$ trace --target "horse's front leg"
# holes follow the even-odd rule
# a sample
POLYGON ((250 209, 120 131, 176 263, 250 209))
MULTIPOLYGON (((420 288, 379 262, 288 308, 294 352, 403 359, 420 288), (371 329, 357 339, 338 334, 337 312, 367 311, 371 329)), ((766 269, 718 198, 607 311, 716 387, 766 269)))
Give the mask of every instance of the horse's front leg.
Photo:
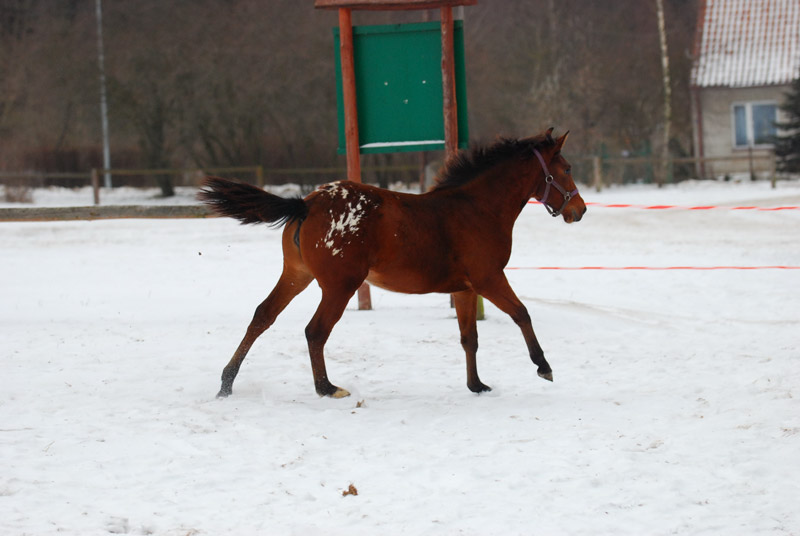
POLYGON ((468 388, 473 392, 478 393, 492 390, 480 381, 477 370, 476 357, 478 346, 477 321, 477 293, 470 289, 452 294, 457 314, 461 336, 461 344, 466 354, 467 380, 468 388))
POLYGON ((532 327, 531 319, 527 309, 511 288, 504 274, 502 272, 485 286, 478 290, 481 294, 501 310, 510 316, 515 323, 520 327, 529 351, 530 358, 537 367, 537 375, 549 381, 553 381, 552 369, 546 359, 532 327))

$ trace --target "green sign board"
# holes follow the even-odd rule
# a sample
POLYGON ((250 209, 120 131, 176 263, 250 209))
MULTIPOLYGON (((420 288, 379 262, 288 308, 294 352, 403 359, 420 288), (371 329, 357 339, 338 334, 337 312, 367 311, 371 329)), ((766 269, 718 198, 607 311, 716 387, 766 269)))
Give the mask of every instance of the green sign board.
MULTIPOLYGON (((444 132, 440 22, 370 26, 353 27, 353 38, 360 153, 372 153, 435 150, 444 149, 444 132)), ((454 21, 454 53, 459 147, 468 147, 468 134, 463 29, 463 21, 454 21)), ((339 39, 339 28, 334 28, 336 59, 338 122, 338 152, 344 155, 346 147, 339 39)))

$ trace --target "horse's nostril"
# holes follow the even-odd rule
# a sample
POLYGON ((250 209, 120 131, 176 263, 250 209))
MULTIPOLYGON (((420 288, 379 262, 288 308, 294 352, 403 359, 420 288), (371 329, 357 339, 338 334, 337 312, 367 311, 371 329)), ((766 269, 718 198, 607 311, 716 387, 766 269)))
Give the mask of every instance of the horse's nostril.
POLYGON ((582 215, 586 213, 587 209, 587 208, 585 205, 582 212, 582 215))

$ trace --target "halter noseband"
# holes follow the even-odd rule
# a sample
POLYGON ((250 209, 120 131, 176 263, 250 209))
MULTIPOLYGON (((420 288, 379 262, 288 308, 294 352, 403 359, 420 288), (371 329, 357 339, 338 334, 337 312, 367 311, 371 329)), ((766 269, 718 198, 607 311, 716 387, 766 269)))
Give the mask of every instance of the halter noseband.
POLYGON ((548 212, 551 216, 556 217, 561 214, 573 196, 579 195, 577 187, 572 192, 567 192, 559 183, 554 181, 553 175, 549 173, 547 166, 540 152, 536 149, 534 149, 534 153, 538 159, 543 169, 545 176, 545 181, 546 185, 544 193, 540 201, 545 207, 548 212), (550 190, 551 185, 563 195, 563 203, 561 207, 556 210, 546 203, 550 190))

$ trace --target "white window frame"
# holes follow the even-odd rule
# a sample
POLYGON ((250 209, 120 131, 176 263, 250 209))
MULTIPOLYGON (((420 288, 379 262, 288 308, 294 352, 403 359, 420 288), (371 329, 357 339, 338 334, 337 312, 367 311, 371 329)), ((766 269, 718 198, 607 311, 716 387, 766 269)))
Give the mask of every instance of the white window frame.
POLYGON ((754 143, 754 134, 752 110, 753 106, 766 105, 770 105, 774 106, 776 111, 775 120, 779 121, 779 102, 772 100, 764 100, 762 101, 745 101, 733 102, 730 109, 731 127, 731 142, 734 150, 745 150, 751 148, 757 149, 762 148, 773 148, 773 143, 766 143, 758 144, 754 143), (736 136, 736 107, 743 106, 745 110, 745 116, 747 143, 746 145, 737 145, 736 136))

